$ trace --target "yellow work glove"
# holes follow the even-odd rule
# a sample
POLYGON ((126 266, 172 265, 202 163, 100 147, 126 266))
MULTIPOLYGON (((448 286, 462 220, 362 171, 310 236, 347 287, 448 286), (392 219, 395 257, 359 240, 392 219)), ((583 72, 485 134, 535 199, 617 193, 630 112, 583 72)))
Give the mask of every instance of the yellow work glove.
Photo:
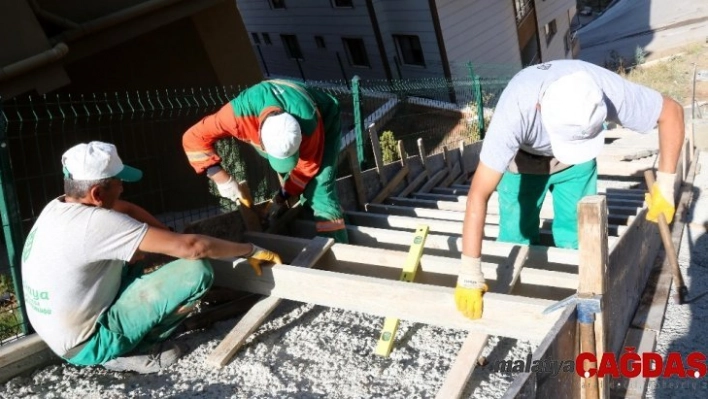
POLYGON ((463 254, 461 258, 461 263, 455 293, 455 300, 457 309, 470 319, 478 319, 482 317, 483 309, 483 295, 488 289, 481 268, 481 258, 470 257, 463 254))
POLYGON ((255 272, 257 276, 261 276, 262 272, 261 267, 263 263, 270 262, 277 264, 282 264, 282 261, 279 255, 276 253, 252 244, 253 248, 252 252, 245 256, 248 262, 251 266, 255 272))
POLYGON ((667 224, 671 223, 673 219, 675 211, 674 200, 674 190, 675 174, 661 172, 657 172, 656 180, 649 192, 644 196, 648 207, 648 211, 646 215, 646 219, 652 222, 658 222, 659 215, 663 214, 666 220, 667 224))

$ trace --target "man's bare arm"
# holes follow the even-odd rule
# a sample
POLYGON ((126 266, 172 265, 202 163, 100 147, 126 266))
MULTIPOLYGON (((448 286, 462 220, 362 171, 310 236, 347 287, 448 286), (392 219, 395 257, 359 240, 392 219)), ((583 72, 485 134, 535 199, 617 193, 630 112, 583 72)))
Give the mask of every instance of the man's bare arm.
POLYGON ((244 256, 250 254, 253 250, 253 245, 249 243, 238 243, 207 236, 194 234, 183 234, 175 233, 157 228, 149 227, 145 236, 139 246, 139 250, 143 252, 162 254, 185 259, 190 259, 213 258, 213 259, 244 256))
POLYGON ((659 163, 659 171, 669 173, 676 173, 676 167, 680 156, 681 148, 684 142, 685 132, 684 116, 683 107, 673 99, 664 96, 662 110, 658 122, 660 156, 659 163))
POLYGON ((481 161, 474 175, 468 194, 464 221, 463 226, 462 247, 462 251, 464 255, 477 258, 481 256, 481 251, 488 201, 494 191, 502 178, 502 174, 486 166, 481 161))

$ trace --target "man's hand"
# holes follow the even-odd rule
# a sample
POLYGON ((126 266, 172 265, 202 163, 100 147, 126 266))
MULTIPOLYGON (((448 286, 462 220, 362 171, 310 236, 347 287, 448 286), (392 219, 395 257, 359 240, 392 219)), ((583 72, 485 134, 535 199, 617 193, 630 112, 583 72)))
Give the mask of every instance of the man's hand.
POLYGON ((649 208, 645 219, 656 223, 660 214, 664 214, 667 224, 671 223, 673 219, 675 211, 674 200, 674 190, 675 174, 662 172, 658 171, 655 183, 650 187, 650 192, 645 195, 645 200, 649 208))
POLYGON ((458 310, 471 319, 478 319, 482 317, 483 309, 483 295, 488 289, 481 268, 481 258, 469 257, 463 254, 462 256, 460 270, 455 291, 455 300, 458 310))
POLYGON ((241 192, 239 188, 238 184, 234 178, 230 176, 226 182, 220 183, 215 183, 220 196, 228 199, 235 202, 241 197, 241 192))
POLYGON ((278 254, 260 247, 252 244, 253 248, 252 252, 245 256, 248 262, 251 266, 255 272, 257 276, 261 276, 262 272, 261 267, 263 263, 270 262, 277 264, 282 264, 282 260, 278 254))

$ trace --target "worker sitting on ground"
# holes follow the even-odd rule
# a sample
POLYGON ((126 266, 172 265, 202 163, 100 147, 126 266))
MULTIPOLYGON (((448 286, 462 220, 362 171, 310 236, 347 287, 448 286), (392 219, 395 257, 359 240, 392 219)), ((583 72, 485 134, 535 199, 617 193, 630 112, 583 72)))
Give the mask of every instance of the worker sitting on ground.
POLYGON ((119 199, 123 189, 123 181, 132 182, 142 179, 142 171, 123 164, 114 145, 95 141, 76 145, 64 153, 62 158, 65 194, 51 201, 43 210, 27 237, 22 256, 23 287, 29 320, 38 334, 56 354, 75 365, 101 365, 115 371, 156 372, 176 361, 183 351, 177 344, 165 342, 191 311, 213 283, 213 270, 207 258, 245 257, 259 275, 262 262, 282 263, 277 254, 248 243, 237 243, 200 235, 174 233, 145 210, 131 203, 119 199), (162 254, 179 258, 145 275, 140 260, 147 253, 162 254))
POLYGON ((241 194, 236 180, 220 166, 221 159, 214 149, 214 143, 221 138, 234 137, 252 145, 260 155, 268 159, 273 170, 285 176, 282 186, 273 197, 273 203, 277 206, 283 204, 289 197, 302 195, 301 202, 312 207, 318 234, 342 243, 348 242, 343 213, 338 198, 336 183, 336 170, 341 141, 340 110, 337 99, 326 93, 294 82, 282 80, 268 80, 248 88, 214 114, 207 116, 186 131, 183 137, 183 144, 188 160, 197 173, 204 173, 213 180, 221 196, 234 201, 240 198, 241 194))
POLYGON ((480 318, 482 313, 482 296, 487 289, 481 269, 482 240, 488 201, 496 188, 498 194, 500 214, 499 241, 531 245, 539 244, 540 211, 546 194, 550 190, 553 200, 552 232, 555 245, 564 248, 578 248, 577 204, 585 196, 597 194, 597 170, 595 158, 600 154, 604 144, 604 122, 611 121, 640 133, 646 133, 658 124, 660 156, 656 182, 647 197, 649 208, 647 219, 655 222, 662 212, 670 223, 674 213, 674 185, 676 168, 684 138, 683 108, 675 101, 649 88, 627 81, 617 74, 592 64, 577 60, 560 60, 527 67, 514 76, 501 95, 482 146, 479 165, 474 174, 468 194, 464 223, 461 267, 455 296, 458 309, 470 318, 480 318))

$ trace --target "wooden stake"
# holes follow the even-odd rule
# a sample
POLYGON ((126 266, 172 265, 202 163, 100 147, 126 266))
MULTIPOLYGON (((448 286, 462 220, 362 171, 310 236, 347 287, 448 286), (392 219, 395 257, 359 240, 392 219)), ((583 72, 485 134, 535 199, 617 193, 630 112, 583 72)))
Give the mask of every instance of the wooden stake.
MULTIPOLYGON (((578 205, 579 272, 578 297, 604 295, 606 287, 606 269, 608 262, 608 237, 606 196, 585 196, 578 205)), ((605 311, 595 315, 594 323, 580 323, 580 329, 581 351, 594 353, 600 356, 606 351, 605 311)), ((585 398, 609 398, 609 385, 606 376, 599 380, 596 375, 582 380, 581 392, 584 388, 585 398)))

